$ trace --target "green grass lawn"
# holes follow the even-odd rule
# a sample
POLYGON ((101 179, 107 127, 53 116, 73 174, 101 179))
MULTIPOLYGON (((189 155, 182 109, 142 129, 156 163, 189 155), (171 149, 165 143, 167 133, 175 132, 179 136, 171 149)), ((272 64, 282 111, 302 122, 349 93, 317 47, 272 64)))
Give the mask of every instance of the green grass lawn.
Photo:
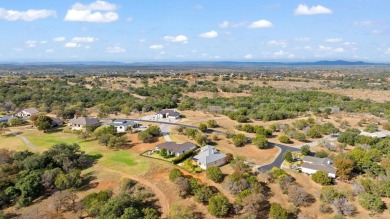
MULTIPOLYGON (((24 133, 20 134, 28 139, 28 140, 42 151, 49 149, 53 145, 62 143, 71 144, 79 144, 82 150, 91 155, 101 154, 103 156, 98 162, 110 168, 130 174, 141 174, 147 171, 149 167, 149 163, 147 159, 135 153, 133 153, 129 150, 116 150, 98 144, 97 140, 84 141, 78 138, 77 135, 70 133, 65 133, 61 131, 50 133, 45 133, 34 130, 20 130, 24 133)), ((0 148, 12 149, 17 151, 29 149, 20 138, 13 136, 0 136, 0 148)))

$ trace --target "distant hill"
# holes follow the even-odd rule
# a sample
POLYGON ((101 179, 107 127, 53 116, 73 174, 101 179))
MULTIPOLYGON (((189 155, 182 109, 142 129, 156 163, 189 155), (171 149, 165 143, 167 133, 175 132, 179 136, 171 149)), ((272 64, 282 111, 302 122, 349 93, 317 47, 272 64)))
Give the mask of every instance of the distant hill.
POLYGON ((13 66, 11 65, 28 66, 48 66, 52 65, 77 66, 147 66, 151 65, 156 66, 220 66, 227 66, 231 67, 238 66, 238 67, 243 66, 365 66, 390 65, 390 63, 371 63, 360 61, 350 61, 338 60, 334 61, 322 60, 324 61, 308 62, 248 62, 226 61, 213 62, 205 61, 196 61, 174 62, 138 62, 132 63, 118 62, 90 61, 68 62, 8 62, 0 63, 0 65, 6 65, 13 66))

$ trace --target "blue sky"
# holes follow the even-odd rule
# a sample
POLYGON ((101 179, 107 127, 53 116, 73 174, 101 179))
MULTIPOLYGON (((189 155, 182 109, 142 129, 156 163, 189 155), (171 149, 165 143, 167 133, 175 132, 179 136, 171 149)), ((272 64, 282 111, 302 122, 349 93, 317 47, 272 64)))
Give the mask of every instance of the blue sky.
POLYGON ((32 1, 20 0, 1 0, 0 5, 0 61, 119 61, 123 62, 168 61, 287 61, 346 60, 359 60, 375 62, 390 62, 390 16, 388 12, 390 0, 340 0, 336 1, 316 0, 278 0, 112 0, 103 1, 97 0, 36 0, 32 1))

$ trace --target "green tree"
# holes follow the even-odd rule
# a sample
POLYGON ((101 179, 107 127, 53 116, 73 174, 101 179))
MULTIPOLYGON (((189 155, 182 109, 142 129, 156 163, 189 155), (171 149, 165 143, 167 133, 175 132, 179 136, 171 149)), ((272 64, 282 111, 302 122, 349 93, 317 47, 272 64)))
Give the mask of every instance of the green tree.
POLYGON ((222 172, 220 168, 215 166, 211 167, 210 167, 206 169, 206 176, 209 180, 210 179, 215 182, 221 182, 223 180, 223 176, 224 177, 222 172))
POLYGON ((203 123, 200 123, 199 127, 198 127, 201 132, 206 132, 207 130, 207 125, 203 123))
POLYGON ((183 177, 183 173, 178 169, 174 168, 176 169, 172 169, 169 174, 169 177, 170 181, 174 182, 178 177, 183 177))
POLYGON ((276 203, 272 203, 270 209, 269 215, 271 219, 288 219, 288 213, 286 209, 282 208, 280 204, 276 203))
POLYGON ((145 130, 147 132, 154 137, 160 136, 161 135, 161 131, 160 127, 156 126, 157 125, 153 125, 149 127, 145 130))
POLYGON ((232 138, 233 142, 234 145, 238 147, 242 147, 243 146, 248 142, 248 140, 244 134, 238 134, 236 135, 232 138))
POLYGON ((332 179, 329 177, 327 172, 323 170, 318 170, 320 171, 315 172, 311 177, 313 181, 322 185, 328 185, 332 184, 332 179))
POLYGON ((259 149, 263 149, 267 147, 268 145, 268 141, 266 137, 266 136, 260 134, 256 134, 256 135, 252 140, 253 144, 255 144, 259 149))
POLYGON ((340 193, 334 188, 330 186, 324 186, 321 191, 320 198, 320 200, 327 204, 331 204, 336 199, 342 198, 344 196, 340 193))
POLYGON ((293 156, 291 151, 286 151, 284 155, 283 154, 283 159, 289 162, 293 162, 294 160, 293 161, 293 156))
POLYGON ((349 179, 354 167, 354 164, 352 160, 343 158, 339 158, 335 160, 334 165, 336 167, 337 171, 337 176, 341 178, 342 179, 349 179))
POLYGON ((159 151, 159 155, 165 158, 169 157, 168 156, 168 153, 166 149, 167 148, 163 148, 159 151))
POLYGON ((365 192, 361 194, 360 193, 358 200, 359 204, 364 208, 373 212, 379 213, 383 212, 385 208, 385 204, 384 203, 379 196, 365 192))
POLYGON ((311 138, 321 138, 322 136, 322 129, 321 125, 315 124, 313 125, 309 128, 309 129, 307 133, 307 136, 311 138))
POLYGON ((201 203, 207 203, 209 199, 213 196, 213 192, 210 188, 210 187, 203 185, 196 189, 195 188, 194 195, 195 200, 201 203))
POLYGON ((193 219, 195 218, 194 214, 192 210, 186 206, 181 204, 175 204, 171 206, 169 210, 169 218, 172 219, 193 219))
POLYGON ((371 133, 377 132, 378 130, 378 125, 373 123, 369 124, 368 124, 364 130, 365 131, 371 133))
POLYGON ((194 139, 198 132, 196 129, 188 128, 186 130, 186 135, 190 138, 194 139))
POLYGON ((43 131, 45 132, 51 128, 51 125, 52 121, 51 117, 42 115, 41 116, 40 115, 34 123, 34 127, 35 125, 39 131, 43 131))
POLYGON ((214 128, 218 127, 218 125, 216 121, 217 120, 208 120, 207 123, 207 127, 210 128, 214 128))
POLYGON ((211 215, 218 217, 223 217, 227 215, 229 211, 230 207, 230 204, 227 198, 221 194, 217 194, 217 195, 211 197, 209 200, 208 210, 211 215))
POLYGON ((310 148, 311 147, 307 145, 303 145, 300 150, 301 154, 305 156, 310 154, 311 153, 310 148))
POLYGON ((138 139, 142 141, 144 143, 149 143, 153 142, 154 138, 153 137, 150 133, 145 130, 146 131, 141 131, 138 135, 138 139))
POLYGON ((278 140, 282 143, 288 144, 292 142, 291 141, 288 136, 284 135, 282 135, 278 137, 278 140))
POLYGON ((58 189, 63 190, 67 189, 76 188, 80 187, 82 183, 82 179, 80 175, 82 171, 76 170, 67 174, 61 173, 56 177, 55 181, 55 185, 58 189))
POLYGON ((202 146, 206 145, 208 141, 207 136, 207 135, 200 133, 198 133, 197 135, 196 133, 195 140, 197 144, 202 146))

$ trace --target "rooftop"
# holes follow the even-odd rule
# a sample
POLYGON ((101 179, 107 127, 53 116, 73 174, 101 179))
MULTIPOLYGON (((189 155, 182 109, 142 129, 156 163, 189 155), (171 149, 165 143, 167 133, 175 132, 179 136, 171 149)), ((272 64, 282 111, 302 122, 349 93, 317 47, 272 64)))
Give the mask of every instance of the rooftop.
POLYGON ((194 159, 199 161, 200 162, 207 165, 208 164, 224 158, 227 156, 217 150, 216 150, 214 146, 207 145, 203 147, 202 147, 200 152, 198 155, 194 156, 194 159))
POLYGON ((169 151, 175 152, 179 152, 188 151, 194 148, 196 148, 196 145, 192 143, 188 142, 184 142, 186 143, 179 144, 175 142, 165 142, 158 145, 157 146, 158 149, 162 149, 164 148, 169 151))
POLYGON ((89 126, 91 125, 95 125, 99 123, 99 120, 96 118, 81 117, 77 117, 79 118, 72 119, 68 122, 70 123, 80 125, 85 125, 89 126))
POLYGON ((303 163, 304 162, 301 167, 317 170, 323 170, 329 173, 337 174, 336 173, 336 168, 334 168, 332 159, 326 158, 321 158, 310 156, 304 156, 302 159, 303 163))

